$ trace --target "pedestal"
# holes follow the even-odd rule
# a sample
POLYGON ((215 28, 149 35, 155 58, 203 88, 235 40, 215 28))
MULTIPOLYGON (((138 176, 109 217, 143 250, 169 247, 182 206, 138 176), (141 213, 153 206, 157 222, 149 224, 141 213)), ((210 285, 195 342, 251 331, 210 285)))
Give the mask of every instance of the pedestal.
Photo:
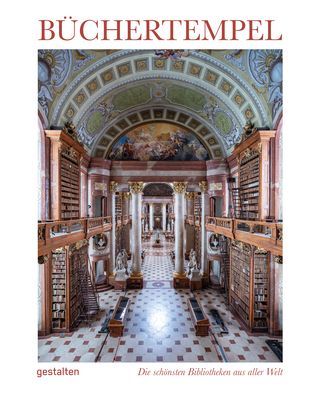
POLYGON ((127 288, 130 289, 143 289, 143 276, 130 276, 127 281, 127 288))
POLYGON ((190 290, 200 290, 202 287, 202 276, 201 276, 199 271, 197 270, 193 270, 189 276, 190 282, 189 281, 189 286, 190 290))
POLYGON ((189 288, 189 279, 187 276, 183 275, 179 275, 174 273, 173 278, 173 287, 176 289, 182 289, 189 288))
POLYGON ((209 276, 210 275, 204 274, 206 275, 202 275, 201 282, 202 288, 208 287, 210 283, 209 276))

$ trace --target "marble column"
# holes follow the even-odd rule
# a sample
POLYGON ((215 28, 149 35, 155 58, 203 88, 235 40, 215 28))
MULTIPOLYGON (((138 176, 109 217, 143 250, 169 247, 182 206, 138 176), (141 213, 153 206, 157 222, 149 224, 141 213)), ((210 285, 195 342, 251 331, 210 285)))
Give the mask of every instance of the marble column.
POLYGON ((141 235, 141 216, 142 200, 143 182, 130 182, 129 185, 131 194, 132 202, 132 235, 131 239, 132 247, 132 264, 131 277, 142 277, 141 268, 141 254, 142 250, 141 235))
POLYGON ((155 204, 151 203, 149 205, 149 230, 152 231, 153 231, 154 225, 154 205, 155 204))
POLYGON ((110 273, 112 270, 112 275, 115 275, 114 274, 116 263, 115 264, 116 256, 116 210, 115 206, 116 202, 116 193, 118 185, 118 183, 114 181, 111 181, 109 186, 109 190, 111 197, 111 206, 112 226, 111 235, 110 256, 110 265, 109 269, 110 273))
POLYGON ((207 252, 207 236, 205 222, 206 216, 210 215, 209 214, 209 201, 208 188, 207 181, 200 181, 199 185, 201 193, 201 254, 200 267, 202 276, 204 281, 208 281, 209 277, 208 265, 207 252))
MULTIPOLYGON (((185 253, 189 255, 191 249, 193 249, 194 251, 195 245, 195 240, 194 235, 195 237, 194 226, 192 225, 186 224, 186 244, 185 253)), ((194 193, 192 192, 186 192, 186 212, 187 218, 192 216, 194 215, 193 206, 194 193)))
MULTIPOLYGON (((124 235, 123 240, 124 246, 123 246, 128 254, 130 253, 130 222, 128 222, 128 224, 124 226, 122 235, 123 234, 124 235)), ((131 196, 130 192, 124 192, 123 195, 123 216, 127 216, 129 221, 129 216, 130 200, 131 196)))
POLYGON ((185 278, 184 263, 184 198, 187 184, 183 182, 174 182, 173 185, 174 193, 174 197, 175 201, 174 206, 175 221, 174 225, 175 239, 175 266, 174 277, 179 278, 185 278))
POLYGON ((166 203, 163 203, 162 206, 162 229, 164 233, 166 230, 166 203))

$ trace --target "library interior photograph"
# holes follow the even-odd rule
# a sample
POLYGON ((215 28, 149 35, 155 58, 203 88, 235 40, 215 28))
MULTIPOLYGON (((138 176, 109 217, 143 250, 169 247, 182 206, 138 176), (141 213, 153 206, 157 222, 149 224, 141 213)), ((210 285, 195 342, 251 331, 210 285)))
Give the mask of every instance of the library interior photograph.
POLYGON ((46 50, 38 50, 38 219, 37 320, 38 362, 278 362, 282 362, 283 276, 282 241, 282 49, 249 50, 46 50))

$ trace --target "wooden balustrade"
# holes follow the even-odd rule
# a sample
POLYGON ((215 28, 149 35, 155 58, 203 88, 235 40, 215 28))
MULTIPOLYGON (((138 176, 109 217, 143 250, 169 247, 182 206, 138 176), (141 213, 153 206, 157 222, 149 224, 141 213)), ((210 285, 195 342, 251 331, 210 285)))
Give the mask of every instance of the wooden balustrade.
POLYGON ((247 243, 272 252, 273 254, 282 255, 282 224, 280 223, 261 221, 243 220, 226 218, 210 217, 206 217, 206 226, 208 230, 221 235, 247 243))
POLYGON ((86 218, 60 221, 40 222, 38 225, 38 256, 43 255, 57 248, 72 244, 80 240, 87 239, 95 235, 111 229, 111 217, 106 217, 86 218))

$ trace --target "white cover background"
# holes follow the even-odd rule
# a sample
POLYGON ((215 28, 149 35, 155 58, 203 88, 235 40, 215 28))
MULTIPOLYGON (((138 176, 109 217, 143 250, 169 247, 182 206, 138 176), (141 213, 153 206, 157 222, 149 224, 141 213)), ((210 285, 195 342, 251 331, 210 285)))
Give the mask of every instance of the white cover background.
MULTIPOLYGON (((0 160, 2 225, 1 280, 1 334, 0 349, 2 370, 0 392, 4 399, 31 397, 35 399, 132 399, 154 399, 163 398, 196 399, 201 397, 215 399, 220 395, 224 399, 261 399, 299 397, 314 399, 318 391, 316 362, 319 355, 319 244, 317 227, 319 227, 319 114, 319 41, 316 2, 307 0, 299 3, 279 0, 257 1, 242 0, 238 1, 139 1, 51 1, 16 1, 2 2, 1 19, 1 154, 0 160), (37 245, 36 241, 37 203, 37 48, 53 48, 52 42, 38 42, 39 18, 60 18, 66 15, 77 18, 128 19, 277 19, 283 34, 283 42, 190 42, 186 43, 142 42, 83 42, 78 40, 55 44, 56 48, 240 48, 284 48, 284 221, 285 229, 284 278, 284 375, 280 377, 138 377, 137 373, 141 363, 92 364, 80 363, 37 363, 37 245), (80 368, 80 377, 36 377, 36 369, 57 367, 80 368)), ((221 366, 233 370, 272 367, 266 363, 229 363, 221 366)), ((147 367, 189 368, 187 363, 171 364, 149 363, 147 367)), ((191 366, 220 367, 220 364, 200 364, 191 366)))

